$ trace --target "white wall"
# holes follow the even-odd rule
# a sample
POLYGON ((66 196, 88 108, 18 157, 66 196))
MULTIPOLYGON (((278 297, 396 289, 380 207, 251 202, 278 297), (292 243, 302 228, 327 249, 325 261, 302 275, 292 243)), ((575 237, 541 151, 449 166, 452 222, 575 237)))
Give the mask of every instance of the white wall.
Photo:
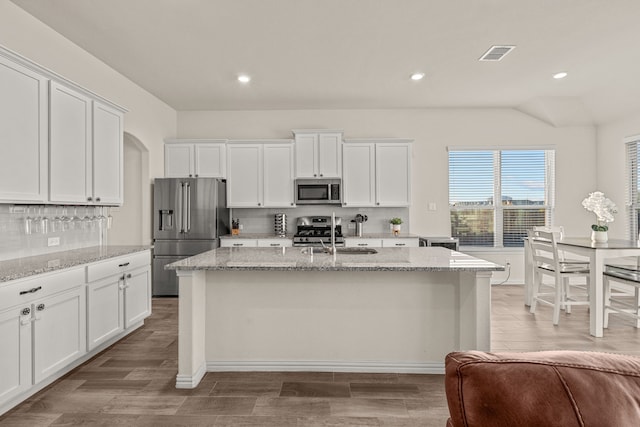
MULTIPOLYGON (((279 111, 178 111, 178 138, 292 138, 291 129, 308 128, 327 128, 344 130, 346 138, 383 137, 398 137, 414 139, 412 170, 412 183, 411 232, 420 235, 450 235, 450 228, 448 207, 448 161, 447 146, 511 147, 548 145, 556 148, 557 195, 556 224, 564 225, 568 235, 588 235, 591 217, 581 206, 581 200, 596 188, 596 136, 594 127, 573 127, 557 128, 512 109, 413 109, 409 110, 301 110, 279 111), (427 211, 428 202, 436 202, 437 211, 427 211)), ((514 268, 509 282, 522 283, 522 257, 510 253, 476 255, 502 263, 508 258, 514 268)), ((502 274, 495 274, 496 281, 502 281, 502 274)))
MULTIPOLYGON (((163 102, 117 72, 67 39, 8 1, 1 1, 0 6, 0 44, 21 55, 128 109, 125 118, 125 131, 139 139, 149 149, 149 186, 153 177, 162 176, 164 157, 163 144, 164 138, 176 136, 176 112, 163 102)), ((151 241, 150 231, 147 226, 143 233, 143 244, 151 241)), ((139 224, 114 223, 114 227, 139 227, 139 224)), ((151 202, 148 195, 145 204, 150 205, 151 202)))
POLYGON ((609 236, 616 238, 628 238, 628 214, 625 208, 627 197, 625 190, 627 177, 624 137, 640 135, 640 112, 632 115, 609 124, 600 126, 598 130, 597 158, 598 162, 597 173, 599 190, 617 204, 619 212, 615 217, 615 221, 609 227, 609 236))

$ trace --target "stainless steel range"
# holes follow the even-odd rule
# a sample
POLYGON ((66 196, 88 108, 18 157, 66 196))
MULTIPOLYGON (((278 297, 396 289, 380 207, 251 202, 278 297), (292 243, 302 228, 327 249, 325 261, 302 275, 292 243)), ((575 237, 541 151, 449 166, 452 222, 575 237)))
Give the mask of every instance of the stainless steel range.
MULTIPOLYGON (((293 238, 293 246, 322 246, 323 243, 327 246, 331 245, 331 216, 311 216, 309 217, 299 217, 296 222, 297 226, 297 231, 293 238)), ((335 242, 336 246, 344 246, 344 239, 342 232, 341 218, 336 217, 335 222, 335 242)))

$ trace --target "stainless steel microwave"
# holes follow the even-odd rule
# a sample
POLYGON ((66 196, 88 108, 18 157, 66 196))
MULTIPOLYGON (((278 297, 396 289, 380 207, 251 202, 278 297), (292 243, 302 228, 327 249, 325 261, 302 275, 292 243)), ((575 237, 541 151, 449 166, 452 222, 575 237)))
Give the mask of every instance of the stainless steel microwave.
POLYGON ((341 179, 297 179, 295 182, 295 203, 299 205, 312 204, 342 204, 341 179))

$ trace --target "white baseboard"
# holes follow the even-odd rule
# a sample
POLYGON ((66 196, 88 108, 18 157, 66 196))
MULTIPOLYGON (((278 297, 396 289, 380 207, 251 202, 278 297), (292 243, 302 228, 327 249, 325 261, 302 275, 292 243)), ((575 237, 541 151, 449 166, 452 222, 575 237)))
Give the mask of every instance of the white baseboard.
POLYGON ((407 373, 430 374, 444 374, 445 370, 443 362, 400 362, 356 361, 208 361, 206 364, 206 371, 211 372, 238 371, 242 372, 253 371, 300 371, 323 372, 347 372, 370 373, 407 373))
POLYGON ((206 365, 202 364, 197 370, 195 374, 191 375, 182 375, 178 374, 176 377, 176 388, 181 389, 192 389, 196 387, 200 382, 206 373, 207 372, 206 365))

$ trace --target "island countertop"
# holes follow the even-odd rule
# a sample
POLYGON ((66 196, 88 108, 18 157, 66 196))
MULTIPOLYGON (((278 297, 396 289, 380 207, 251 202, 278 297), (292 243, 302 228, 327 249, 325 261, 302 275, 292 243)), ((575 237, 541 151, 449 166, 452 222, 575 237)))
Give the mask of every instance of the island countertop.
POLYGON ((462 253, 439 247, 397 248, 376 248, 377 254, 347 254, 339 253, 334 256, 315 248, 312 256, 308 248, 294 247, 262 248, 232 248, 226 247, 216 249, 169 264, 165 268, 171 270, 261 270, 288 271, 505 271, 503 266, 462 253))

